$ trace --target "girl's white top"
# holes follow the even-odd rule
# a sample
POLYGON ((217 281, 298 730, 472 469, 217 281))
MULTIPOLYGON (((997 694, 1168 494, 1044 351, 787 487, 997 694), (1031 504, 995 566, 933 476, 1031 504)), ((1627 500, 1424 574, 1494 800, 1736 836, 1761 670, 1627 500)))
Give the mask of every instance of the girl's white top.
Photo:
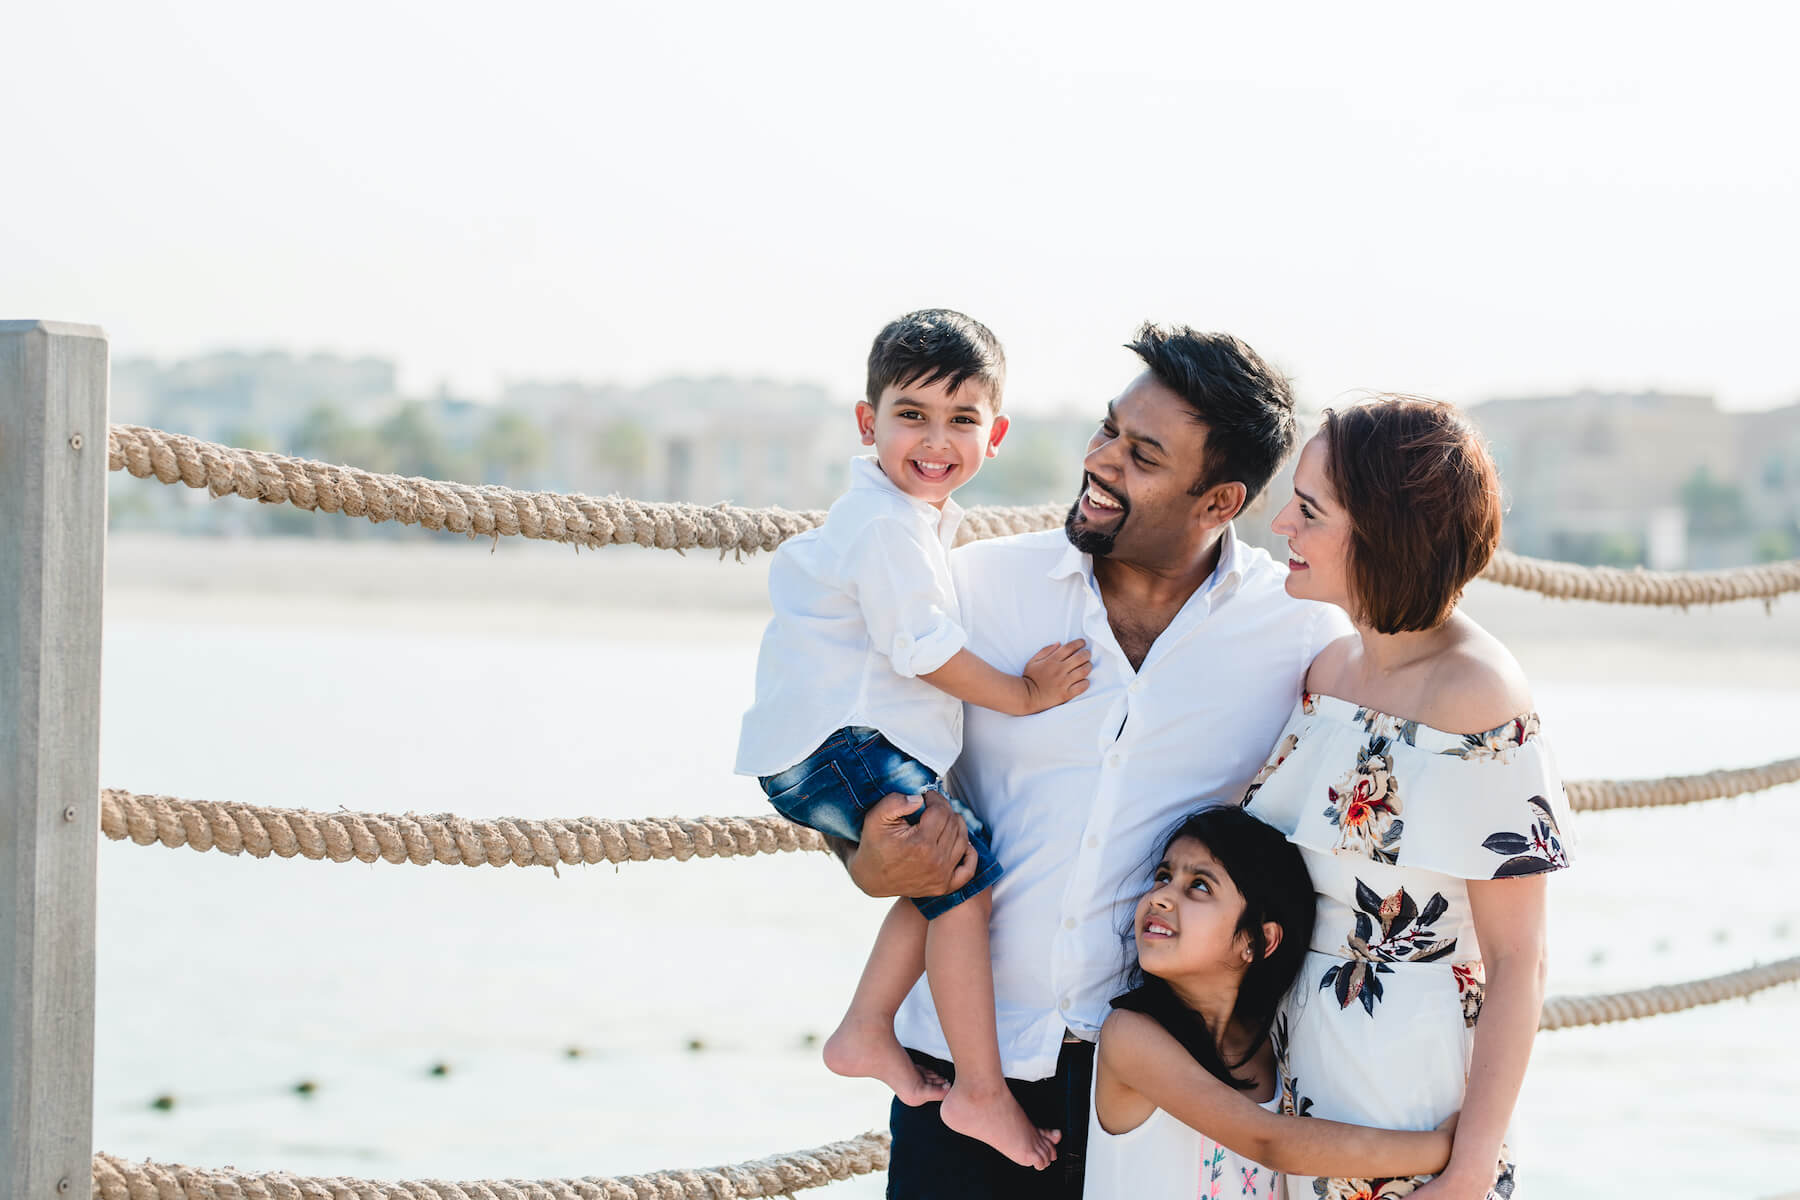
POLYGON ((833 504, 823 525, 786 541, 776 551, 768 578, 773 615, 758 651, 755 702, 742 721, 736 773, 757 776, 774 775, 804 760, 835 730, 848 726, 871 726, 941 777, 962 749, 962 704, 917 677, 940 669, 966 642, 947 557, 963 514, 952 498, 941 509, 905 494, 885 476, 873 455, 851 459, 851 488, 833 504))
MULTIPOLYGON (((1109 1134, 1102 1127, 1091 1103, 1084 1191, 1085 1200, 1211 1200, 1216 1197, 1238 1200, 1287 1200, 1283 1176, 1229 1150, 1158 1108, 1141 1124, 1124 1134, 1109 1134)), ((1280 1088, 1262 1107, 1279 1112, 1280 1088)))

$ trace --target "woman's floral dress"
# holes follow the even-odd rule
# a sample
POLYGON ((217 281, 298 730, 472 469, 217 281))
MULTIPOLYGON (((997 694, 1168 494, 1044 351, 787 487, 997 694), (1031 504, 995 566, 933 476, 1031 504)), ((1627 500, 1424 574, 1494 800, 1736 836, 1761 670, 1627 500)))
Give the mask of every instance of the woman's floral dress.
MULTIPOLYGON (((1313 943, 1277 1021, 1275 1042, 1283 1076, 1283 1111, 1382 1127, 1429 1130, 1460 1108, 1485 981, 1465 881, 1519 877, 1567 867, 1567 803, 1552 756, 1531 713, 1480 735, 1451 734, 1324 695, 1302 696, 1272 755, 1243 798, 1246 808, 1300 846, 1319 899, 1313 943)), ((1429 1177, 1395 1179, 1288 1179, 1293 1200, 1405 1197, 1429 1177)), ((1505 1150, 1493 1196, 1513 1195, 1512 1155, 1505 1150)))

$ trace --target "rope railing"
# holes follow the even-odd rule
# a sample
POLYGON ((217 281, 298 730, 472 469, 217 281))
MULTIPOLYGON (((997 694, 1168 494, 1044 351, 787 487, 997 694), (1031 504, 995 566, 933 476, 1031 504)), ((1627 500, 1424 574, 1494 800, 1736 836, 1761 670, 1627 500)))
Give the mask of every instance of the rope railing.
MULTIPOLYGON (((101 830, 111 840, 250 856, 318 860, 478 866, 550 866, 728 857, 828 849, 822 835, 777 815, 682 818, 470 818, 447 814, 335 812, 204 801, 106 788, 101 794, 101 830)), ((1800 780, 1800 759, 1787 759, 1757 767, 1655 779, 1570 781, 1566 788, 1574 811, 1602 811, 1687 804, 1770 789, 1800 780)))
POLYGON ((1699 774, 1632 780, 1576 780, 1566 782, 1565 788, 1571 809, 1578 812, 1593 812, 1675 806, 1754 793, 1800 781, 1800 758, 1789 758, 1750 768, 1716 770, 1699 774))
POLYGON ((787 1195, 887 1169, 889 1135, 874 1130, 849 1140, 732 1165, 603 1178, 448 1182, 434 1181, 389 1182, 346 1178, 301 1177, 282 1171, 257 1172, 132 1161, 102 1153, 93 1158, 93 1200, 346 1200, 734 1200, 787 1195))
POLYGON ((445 814, 331 812, 200 801, 106 789, 101 794, 101 830, 110 839, 240 855, 318 860, 480 866, 551 866, 729 857, 827 849, 822 834, 774 814, 745 817, 599 819, 595 818, 468 818, 445 814))
MULTIPOLYGON (((253 1172, 131 1161, 99 1153, 94 1158, 94 1200, 214 1200, 225 1195, 251 1200, 654 1200, 718 1200, 785 1195, 887 1168, 888 1135, 872 1131, 850 1140, 730 1166, 604 1178, 446 1182, 427 1181, 387 1182, 336 1177, 311 1179, 286 1172, 253 1172)), ((1800 979, 1800 956, 1707 979, 1610 994, 1550 997, 1544 1004, 1539 1030, 1548 1031, 1621 1022, 1681 1011, 1749 996, 1800 979)))
MULTIPOLYGON (((112 425, 109 432, 109 467, 139 477, 272 503, 481 536, 520 536, 590 547, 624 544, 675 550, 701 549, 740 554, 772 550, 787 538, 821 523, 823 512, 638 501, 620 497, 519 491, 495 485, 472 485, 377 473, 300 458, 225 446, 142 426, 112 425)), ((1766 601, 1800 589, 1800 560, 1705 572, 1661 572, 1585 566, 1534 559, 1501 551, 1483 574, 1484 580, 1564 599, 1682 607, 1755 599, 1766 601)), ((1063 521, 1066 505, 971 508, 958 535, 961 542, 1055 527, 1063 521)))
POLYGON ((1607 1024, 1669 1014, 1740 998, 1800 980, 1800 956, 1711 977, 1677 984, 1658 985, 1632 991, 1546 998, 1539 1023, 1540 1032, 1607 1024))

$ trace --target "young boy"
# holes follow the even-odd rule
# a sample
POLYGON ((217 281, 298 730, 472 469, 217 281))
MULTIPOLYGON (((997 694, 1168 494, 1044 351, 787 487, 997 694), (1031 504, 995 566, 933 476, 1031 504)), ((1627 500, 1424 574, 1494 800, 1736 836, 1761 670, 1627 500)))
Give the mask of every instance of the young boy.
MULTIPOLYGON (((1000 671, 967 650, 947 558, 962 512, 950 497, 999 447, 1009 423, 999 414, 1005 363, 997 338, 981 323, 949 310, 922 310, 892 321, 877 337, 869 355, 866 398, 855 406, 862 442, 876 453, 851 460, 851 489, 832 506, 824 524, 783 544, 770 567, 772 617, 759 650, 755 704, 744 717, 736 771, 757 776, 777 811, 802 824, 840 838, 859 841, 863 816, 885 794, 945 793, 942 777, 961 749, 962 701, 1021 717, 1061 704, 1085 690, 1091 662, 1080 641, 1044 648, 1016 675, 1000 671)), ((944 1124, 1040 1170, 1053 1160, 1058 1133, 1034 1127, 1006 1087, 999 1060, 989 945, 990 887, 1002 874, 975 815, 951 798, 966 825, 978 868, 969 883, 951 895, 895 903, 883 925, 847 1014, 824 1048, 825 1063, 837 1074, 880 1078, 909 1106, 941 1099, 944 1124), (893 1035, 894 1013, 924 969, 957 1072, 953 1085, 915 1065, 893 1035)))

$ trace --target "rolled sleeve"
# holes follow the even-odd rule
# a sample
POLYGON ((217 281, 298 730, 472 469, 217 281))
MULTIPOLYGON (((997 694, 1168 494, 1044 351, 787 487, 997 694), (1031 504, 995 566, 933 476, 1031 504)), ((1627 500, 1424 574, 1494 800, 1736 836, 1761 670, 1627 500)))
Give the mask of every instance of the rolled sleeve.
POLYGON ((888 657, 895 673, 907 678, 936 671, 967 644, 966 633, 951 612, 952 600, 934 565, 934 552, 941 557, 942 549, 926 542, 926 532, 902 519, 872 522, 864 531, 846 562, 846 571, 874 648, 888 657))

